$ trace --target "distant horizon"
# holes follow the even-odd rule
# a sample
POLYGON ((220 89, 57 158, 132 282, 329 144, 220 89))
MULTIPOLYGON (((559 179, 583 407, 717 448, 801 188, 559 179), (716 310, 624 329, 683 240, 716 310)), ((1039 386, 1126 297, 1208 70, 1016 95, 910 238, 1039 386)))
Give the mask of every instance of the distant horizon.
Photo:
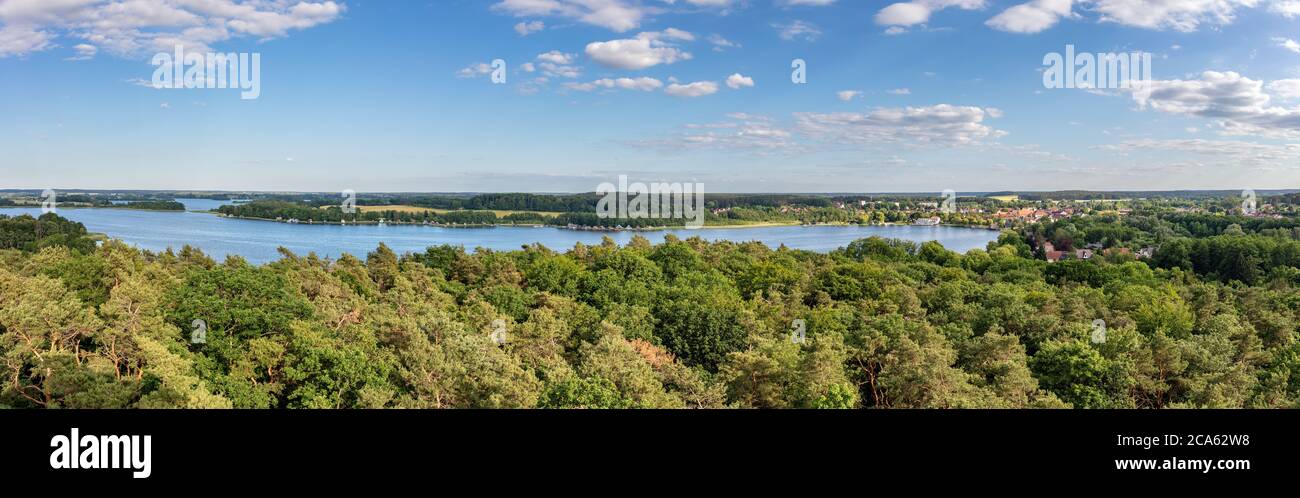
MULTIPOLYGON (((69 188, 46 187, 42 188, 0 188, 0 194, 40 192, 48 188, 57 192, 90 193, 149 193, 234 194, 295 195, 299 194, 318 195, 338 195, 341 191, 306 190, 196 189, 69 188)), ((1221 189, 1182 188, 1177 189, 1083 189, 1027 190, 1012 189, 968 191, 956 191, 960 195, 982 195, 1003 193, 1012 194, 1043 194, 1076 192, 1117 194, 1134 193, 1176 193, 1181 192, 1204 193, 1238 193, 1246 189, 1221 189)), ((501 191, 355 191, 359 195, 453 195, 457 196, 499 194, 559 195, 596 195, 596 191, 501 191)), ((803 195, 826 196, 855 195, 928 195, 940 193, 939 191, 865 191, 861 192, 845 191, 806 192, 780 191, 764 192, 756 191, 714 192, 705 190, 706 195, 803 195)), ((1294 188, 1251 188, 1253 192, 1276 194, 1300 193, 1300 187, 1294 188)))

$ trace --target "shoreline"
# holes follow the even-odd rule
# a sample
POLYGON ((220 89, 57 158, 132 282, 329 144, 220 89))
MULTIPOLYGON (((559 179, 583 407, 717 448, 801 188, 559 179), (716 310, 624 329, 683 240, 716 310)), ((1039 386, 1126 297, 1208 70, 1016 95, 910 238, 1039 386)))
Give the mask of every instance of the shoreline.
MULTIPOLYGON (((877 227, 905 227, 928 228, 942 227, 998 231, 1002 229, 980 225, 943 224, 929 226, 906 223, 887 223, 875 225, 866 225, 840 222, 807 224, 796 221, 777 221, 719 225, 707 225, 697 228, 690 228, 683 226, 665 226, 615 229, 603 227, 575 227, 533 223, 507 224, 479 224, 467 225, 427 224, 413 222, 385 221, 382 226, 409 226, 458 229, 507 228, 553 228, 559 230, 614 233, 631 232, 691 231, 707 229, 730 230, 766 228, 801 227, 858 227, 862 228, 877 227)), ((312 226, 381 226, 378 221, 362 221, 349 223, 333 222, 304 222, 294 223, 281 219, 230 216, 211 210, 185 210, 181 211, 109 207, 77 207, 60 208, 72 210, 92 210, 97 209, 135 211, 166 213, 191 213, 212 215, 224 219, 312 226)), ((41 206, 0 206, 0 215, 7 209, 37 209, 41 206)))

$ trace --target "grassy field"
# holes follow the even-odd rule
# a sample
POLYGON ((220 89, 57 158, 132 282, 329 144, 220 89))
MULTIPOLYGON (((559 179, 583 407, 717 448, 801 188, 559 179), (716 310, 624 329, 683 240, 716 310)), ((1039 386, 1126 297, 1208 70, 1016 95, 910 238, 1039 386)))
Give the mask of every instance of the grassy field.
MULTIPOLYGON (((381 212, 394 211, 404 213, 410 213, 433 212, 441 214, 451 211, 449 210, 428 208, 408 205, 387 205, 385 206, 357 206, 361 212, 381 212)), ((545 216, 555 216, 561 214, 557 212, 531 211, 491 210, 499 217, 504 217, 512 214, 521 213, 536 213, 545 216)))

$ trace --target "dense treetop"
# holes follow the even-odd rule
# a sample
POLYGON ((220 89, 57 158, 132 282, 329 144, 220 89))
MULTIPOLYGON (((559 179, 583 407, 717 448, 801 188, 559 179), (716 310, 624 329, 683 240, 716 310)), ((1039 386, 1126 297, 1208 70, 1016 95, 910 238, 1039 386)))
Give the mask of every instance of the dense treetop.
POLYGON ((400 256, 382 245, 363 260, 348 255, 336 260, 288 253, 275 263, 256 267, 235 256, 219 263, 191 248, 154 254, 110 240, 96 246, 80 225, 49 215, 0 219, 0 354, 5 358, 0 405, 20 408, 217 407, 253 408, 464 407, 624 408, 628 407, 897 408, 1018 407, 1132 408, 1300 406, 1300 348, 1295 337, 1300 281, 1291 234, 1262 227, 1165 233, 1156 257, 1146 262, 1125 254, 1050 264, 1033 255, 1040 238, 1063 236, 1124 240, 1152 236, 1137 220, 1095 220, 1072 227, 1037 225, 1020 233, 1007 231, 986 249, 958 255, 936 244, 865 238, 829 255, 746 243, 669 239, 656 246, 639 237, 623 248, 611 242, 559 251, 533 245, 505 253, 443 246, 400 256), (1094 320, 1106 327, 1099 341, 1094 320))

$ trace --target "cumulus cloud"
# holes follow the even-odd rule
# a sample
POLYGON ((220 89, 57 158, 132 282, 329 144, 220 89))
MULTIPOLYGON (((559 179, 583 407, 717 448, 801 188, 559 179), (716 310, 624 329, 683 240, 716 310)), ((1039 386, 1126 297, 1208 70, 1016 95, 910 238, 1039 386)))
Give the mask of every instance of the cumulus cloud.
POLYGON ((672 150, 693 149, 713 149, 764 154, 776 151, 787 152, 824 149, 825 142, 852 145, 881 145, 958 147, 964 146, 1021 152, 1048 159, 1060 157, 1040 152, 1032 147, 1005 148, 991 140, 1006 134, 985 124, 984 119, 993 117, 989 109, 941 104, 927 107, 881 108, 864 113, 794 113, 792 125, 782 125, 767 117, 741 113, 730 114, 730 121, 685 125, 688 131, 665 138, 635 142, 634 145, 672 150))
POLYGON ((913 145, 926 144, 956 145, 971 144, 1005 135, 1003 131, 997 130, 984 123, 985 119, 1000 116, 998 111, 979 107, 940 104, 932 106, 896 108, 879 108, 866 113, 795 113, 796 128, 802 134, 818 140, 847 143, 893 143, 913 145))
POLYGON ((545 29, 545 23, 541 21, 531 21, 527 22, 523 22, 517 23, 514 27, 515 31, 521 36, 527 36, 545 29))
POLYGON ((1270 5, 1270 11, 1280 14, 1289 19, 1291 18, 1300 17, 1300 0, 1274 0, 1270 5))
MULTIPOLYGON (((577 54, 567 53, 556 50, 552 51, 540 54, 536 58, 537 62, 535 69, 540 70, 544 74, 552 77, 575 78, 581 76, 581 69, 574 65, 577 59, 577 54)), ((527 68, 525 68, 526 71, 531 72, 527 68)))
POLYGON ((1109 22, 1150 29, 1170 29, 1183 32, 1196 31, 1200 25, 1207 23, 1221 25, 1230 24, 1234 20, 1237 8, 1249 8, 1258 4, 1258 0, 1164 0, 1160 1, 1142 0, 1094 0, 1093 9, 1099 13, 1101 22, 1109 22))
POLYGON ((1300 43, 1299 43, 1292 39, 1279 37, 1271 38, 1278 46, 1290 51, 1297 53, 1300 53, 1300 43))
POLYGON ((689 32, 675 28, 670 27, 660 31, 639 33, 636 37, 659 42, 672 41, 693 41, 696 39, 695 35, 689 32))
POLYGON ((729 48, 741 48, 740 44, 732 41, 718 34, 713 34, 708 37, 708 42, 713 45, 715 51, 723 51, 729 48))
POLYGON ((1062 18, 1072 17, 1072 10, 1073 0, 1033 0, 1033 1, 1011 7, 985 22, 985 24, 997 30, 1015 33, 1035 33, 1043 31, 1055 25, 1062 18))
POLYGON ((493 10, 518 17, 531 17, 552 16, 570 19, 587 24, 606 28, 618 32, 624 32, 639 27, 643 19, 657 10, 636 0, 503 0, 491 6, 493 10))
POLYGON ((837 92, 837 97, 839 100, 847 102, 855 99, 862 95, 862 91, 852 90, 845 90, 837 92))
POLYGON ((207 51, 211 44, 243 36, 265 39, 287 36, 291 31, 305 29, 337 20, 347 10, 344 4, 332 1, 308 2, 269 1, 241 2, 234 0, 6 0, 0 3, 0 56, 21 55, 51 48, 55 37, 65 36, 83 41, 80 45, 92 46, 120 56, 134 57, 150 52, 170 51, 178 43, 194 51, 207 51))
POLYGON ((566 88, 581 91, 593 91, 599 89, 619 89, 645 91, 654 91, 662 87, 663 83, 658 79, 646 77, 632 78, 623 77, 615 79, 606 78, 584 83, 570 83, 565 85, 566 88))
POLYGON ((890 89, 887 93, 894 95, 910 95, 912 91, 908 88, 898 88, 896 89, 890 89))
POLYGON ((874 19, 877 24, 887 26, 909 26, 927 23, 933 12, 951 7, 956 7, 966 10, 973 10, 982 8, 986 5, 983 0, 915 0, 908 2, 900 2, 889 5, 877 12, 874 19))
POLYGON ((73 50, 77 53, 75 55, 66 59, 67 60, 76 61, 80 61, 93 59, 98 52, 98 48, 96 46, 88 44, 78 44, 73 46, 73 50))
POLYGON ((691 41, 695 37, 687 32, 670 28, 660 32, 647 32, 639 34, 636 38, 613 40, 589 43, 584 51, 591 59, 604 66, 617 69, 638 70, 662 64, 671 64, 679 61, 692 59, 693 55, 674 46, 669 40, 691 41))
POLYGON ((576 56, 575 54, 564 53, 557 50, 553 50, 546 53, 540 54, 536 57, 539 61, 562 65, 569 65, 573 63, 576 56))
POLYGON ((714 94, 718 91, 719 87, 717 83, 709 81, 701 81, 687 84, 672 83, 665 89, 665 93, 676 97, 693 98, 714 94))
POLYGON ((1267 86, 1268 91, 1273 95, 1282 99, 1293 100, 1300 99, 1300 79, 1285 79, 1270 82, 1267 86))
POLYGON ((753 78, 744 76, 739 73, 736 73, 729 76, 725 82, 728 87, 732 89, 739 89, 743 87, 753 87, 755 84, 753 78))
POLYGON ((483 62, 479 62, 457 71, 456 75, 460 78, 476 78, 490 74, 493 70, 490 64, 483 62))
POLYGON ((53 46, 52 41, 53 36, 49 33, 26 25, 7 25, 0 28, 0 58, 15 56, 23 57, 31 53, 43 51, 53 46))
MULTIPOLYGON (((1032 0, 1026 3, 1010 7, 985 23, 992 28, 1015 33, 1038 33, 1055 25, 1063 18, 1080 18, 1071 9, 1075 4, 1083 5, 1084 12, 1097 13, 1097 21, 1155 30, 1196 31, 1205 25, 1220 26, 1233 23, 1240 10, 1257 7, 1268 0, 1032 0)), ((1300 0, 1271 0, 1268 9, 1290 19, 1300 15, 1300 0)))
POLYGON ((771 25, 777 29, 779 37, 784 40, 793 40, 814 41, 820 37, 823 32, 814 24, 800 20, 796 20, 788 23, 775 23, 771 25))
MULTIPOLYGON (((1300 107, 1286 107, 1274 104, 1272 96, 1266 92, 1264 81, 1253 80, 1234 72, 1205 71, 1199 79, 1181 80, 1156 80, 1151 82, 1149 92, 1134 92, 1134 98, 1140 108, 1171 114, 1195 116, 1209 119, 1219 126, 1221 133, 1229 135, 1258 135, 1274 137, 1300 137, 1300 107)), ((1268 90, 1284 98, 1293 90, 1292 80, 1281 80, 1268 86, 1268 90)))

